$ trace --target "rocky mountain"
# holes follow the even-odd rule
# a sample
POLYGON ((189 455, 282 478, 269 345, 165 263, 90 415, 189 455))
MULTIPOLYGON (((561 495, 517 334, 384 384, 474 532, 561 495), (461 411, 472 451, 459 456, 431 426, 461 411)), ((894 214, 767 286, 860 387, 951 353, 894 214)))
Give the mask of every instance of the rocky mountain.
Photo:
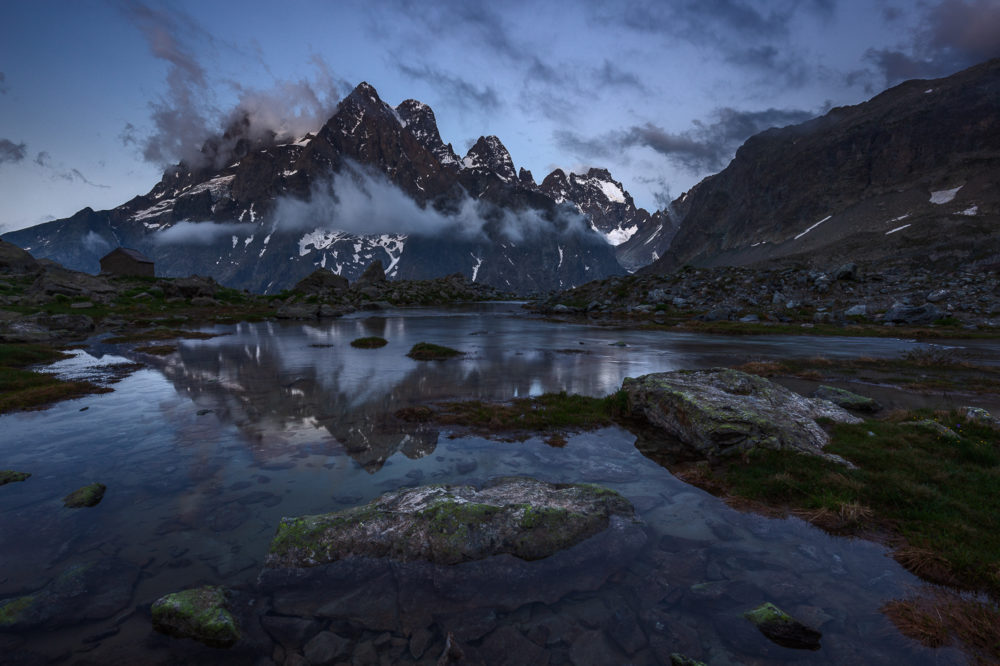
POLYGON ((540 190, 558 202, 568 201, 574 203, 590 220, 592 227, 604 236, 614 246, 617 259, 628 271, 633 271, 656 260, 666 252, 677 230, 677 225, 664 210, 651 214, 644 209, 636 207, 632 198, 620 182, 614 180, 607 169, 591 168, 586 174, 566 173, 558 168, 544 178, 540 190))
MULTIPOLYGON (((625 272, 615 257, 625 240, 651 224, 655 216, 635 207, 629 194, 604 170, 569 177, 569 196, 538 186, 526 170, 517 171, 509 153, 497 136, 481 137, 463 158, 441 139, 432 109, 411 99, 393 107, 381 100, 373 87, 363 82, 339 104, 335 113, 317 133, 302 137, 248 136, 248 122, 237 120, 219 137, 205 143, 200 163, 170 167, 152 190, 112 210, 96 211, 86 207, 72 217, 5 234, 4 238, 30 251, 35 257, 53 259, 73 269, 97 273, 99 258, 116 246, 134 247, 154 259, 160 276, 207 275, 228 286, 272 293, 291 286, 320 266, 353 280, 375 260, 381 260, 389 278, 426 279, 455 273, 511 292, 526 293, 558 289, 625 272)), ((630 254, 624 263, 630 270, 643 263, 630 254)))
POLYGON ((859 105, 832 109, 828 114, 797 126, 768 130, 746 141, 726 170, 707 178, 673 203, 683 222, 667 254, 644 270, 665 274, 687 264, 700 267, 785 263, 801 263, 825 270, 847 261, 970 270, 1000 263, 1000 78, 1000 60, 992 60, 944 79, 907 81, 859 105))

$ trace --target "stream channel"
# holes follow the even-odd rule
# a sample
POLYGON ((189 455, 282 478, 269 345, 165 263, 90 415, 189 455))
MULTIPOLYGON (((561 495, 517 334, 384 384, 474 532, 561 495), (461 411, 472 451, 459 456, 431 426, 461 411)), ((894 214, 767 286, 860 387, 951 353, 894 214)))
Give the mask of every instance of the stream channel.
MULTIPOLYGON (((601 396, 617 390, 626 376, 792 357, 894 357, 925 344, 897 339, 766 336, 725 337, 556 323, 524 315, 517 304, 478 304, 459 307, 362 312, 322 322, 265 322, 207 329, 221 334, 209 340, 180 340, 176 353, 159 359, 93 340, 72 358, 51 367, 62 376, 97 376, 127 359, 148 364, 116 384, 113 392, 59 403, 46 410, 0 416, 0 468, 31 472, 31 479, 0 488, 0 600, 22 595, 42 596, 48 605, 38 628, 0 634, 0 662, 92 664, 295 663, 305 641, 320 628, 329 628, 352 641, 343 663, 436 663, 448 631, 484 663, 665 664, 675 651, 711 664, 961 664, 965 659, 953 649, 926 649, 901 635, 878 610, 885 601, 909 595, 924 584, 896 564, 881 545, 829 535, 796 518, 774 519, 735 510, 638 453, 631 432, 615 427, 573 435, 558 449, 535 437, 522 442, 496 441, 435 427, 404 424, 391 417, 401 407, 455 399, 503 400, 555 391, 601 396), (163 594, 210 583, 256 595, 260 614, 280 616, 254 586, 280 517, 329 512, 363 504, 391 489, 432 483, 475 484, 514 474, 555 482, 592 482, 617 490, 633 502, 648 537, 638 554, 601 577, 575 571, 558 599, 492 602, 488 587, 462 611, 423 597, 425 626, 409 626, 382 603, 400 591, 375 580, 319 619, 273 620, 251 656, 153 632, 148 607, 163 594), (824 633, 820 651, 785 649, 765 639, 741 614, 767 600, 824 633), (61 499, 69 492, 97 480, 108 485, 104 500, 94 508, 64 509, 61 499), (445 362, 417 362, 404 356, 420 340, 450 346, 466 354, 445 362), (373 350, 351 348, 350 340, 377 334, 389 344, 373 350), (302 634, 270 641, 275 625, 302 634)), ((997 347, 984 343, 979 355, 997 359, 997 347)), ((955 404, 979 404, 971 397, 956 396, 955 404)))

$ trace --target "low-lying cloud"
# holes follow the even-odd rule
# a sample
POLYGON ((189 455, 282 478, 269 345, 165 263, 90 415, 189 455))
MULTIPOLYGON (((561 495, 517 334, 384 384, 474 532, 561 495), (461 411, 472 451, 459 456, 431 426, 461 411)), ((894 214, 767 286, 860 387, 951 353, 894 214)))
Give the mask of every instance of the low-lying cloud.
POLYGON ((280 231, 310 231, 316 229, 345 232, 358 235, 399 234, 427 236, 456 235, 467 238, 496 236, 516 243, 539 233, 575 234, 590 233, 587 218, 571 207, 561 207, 551 214, 532 209, 513 211, 466 196, 445 213, 430 206, 422 207, 382 174, 353 163, 347 163, 342 171, 331 179, 315 184, 308 199, 286 197, 279 200, 274 211, 275 224, 280 231))
POLYGON ((81 243, 86 250, 91 253, 103 255, 112 249, 112 244, 96 232, 91 230, 81 239, 81 243))
POLYGON ((165 245, 190 244, 206 245, 214 243, 220 236, 243 234, 249 229, 256 230, 256 226, 252 224, 236 223, 221 223, 206 221, 201 222, 181 221, 164 230, 158 232, 155 236, 156 244, 165 245))

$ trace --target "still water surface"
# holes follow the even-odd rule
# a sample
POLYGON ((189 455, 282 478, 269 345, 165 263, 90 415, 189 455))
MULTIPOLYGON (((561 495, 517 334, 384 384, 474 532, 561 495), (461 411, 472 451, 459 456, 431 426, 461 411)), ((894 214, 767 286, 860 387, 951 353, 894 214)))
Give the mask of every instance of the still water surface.
MULTIPOLYGON (((681 651, 712 664, 843 663, 965 663, 949 650, 928 651, 899 635, 877 609, 921 584, 872 543, 831 537, 797 519, 773 519, 737 512, 640 455, 629 432, 614 427, 573 436, 563 448, 548 447, 539 437, 515 444, 403 424, 390 417, 399 407, 447 399, 507 399, 561 390, 597 396, 616 390, 627 375, 795 356, 898 356, 918 343, 892 339, 701 336, 683 333, 642 332, 553 323, 522 316, 513 304, 487 304, 465 307, 360 313, 329 322, 242 324, 218 329, 219 338, 180 342, 179 350, 118 382, 114 392, 57 404, 48 410, 0 417, 0 468, 29 471, 30 480, 0 488, 0 599, 53 590, 54 581, 77 563, 106 564, 100 579, 53 611, 42 630, 0 634, 0 663, 222 663, 225 653, 152 633, 147 606, 164 593, 208 583, 251 591, 280 517, 332 511, 361 504, 391 489, 428 483, 482 483, 497 476, 526 475, 550 481, 600 483, 624 493, 635 504, 649 537, 641 553, 596 590, 579 590, 552 604, 530 603, 469 627, 448 619, 427 628, 434 635, 424 657, 436 659, 448 621, 488 660, 500 634, 510 643, 510 627, 542 650, 550 663, 669 663, 669 652, 681 651), (822 650, 805 653, 772 645, 739 616, 767 599, 823 631, 822 650), (108 485, 106 497, 96 508, 63 509, 61 497, 92 480, 108 485), (466 351, 461 359, 420 364, 404 354, 422 340, 466 351), (387 338, 390 344, 377 350, 353 349, 350 340, 371 334, 387 338)), ((84 375, 136 355, 124 348, 94 342, 87 352, 53 367, 65 375, 84 375)), ((380 632, 352 625, 356 641, 373 640, 380 632)), ((267 645, 263 657, 288 655, 267 645)))

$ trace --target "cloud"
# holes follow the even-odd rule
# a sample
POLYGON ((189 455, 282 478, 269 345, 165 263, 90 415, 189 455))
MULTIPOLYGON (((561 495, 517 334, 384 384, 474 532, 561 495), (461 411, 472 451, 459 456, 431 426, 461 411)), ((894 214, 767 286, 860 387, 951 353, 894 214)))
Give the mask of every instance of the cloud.
POLYGON ((51 171, 51 178, 56 178, 70 182, 80 182, 97 188, 106 189, 110 189, 110 186, 93 182, 89 179, 79 170, 75 168, 67 168, 61 164, 55 164, 47 151, 40 151, 33 160, 35 164, 43 168, 51 171))
POLYGON ((712 122, 694 121, 691 129, 681 132, 670 132, 652 123, 647 123, 607 133, 598 137, 586 138, 566 130, 555 132, 555 142, 563 149, 585 157, 608 158, 620 154, 622 150, 634 147, 648 147, 692 173, 698 175, 717 171, 726 166, 738 147, 751 136, 769 128, 801 123, 815 116, 812 112, 793 109, 768 109, 761 111, 742 111, 724 106, 712 112, 712 122))
POLYGON ((342 92, 348 87, 317 54, 313 54, 308 61, 315 71, 313 79, 275 80, 270 88, 260 89, 245 86, 233 81, 214 79, 199 60, 199 54, 206 50, 223 48, 237 50, 233 46, 220 43, 186 14, 150 6, 141 2, 123 4, 124 13, 144 36, 152 54, 167 63, 166 92, 150 104, 151 130, 143 132, 129 122, 119 137, 125 145, 138 145, 145 160, 163 167, 180 161, 195 168, 206 166, 221 167, 230 162, 236 149, 247 142, 269 142, 277 138, 296 138, 319 129, 334 111, 342 92), (227 111, 220 109, 215 97, 216 88, 232 89, 239 97, 235 107, 227 111))
POLYGON ((4 72, 0 71, 0 94, 5 94, 8 92, 8 88, 6 85, 6 78, 4 72))
POLYGON ((90 252, 96 254, 103 254, 111 250, 113 246, 112 243, 105 239, 94 231, 88 231, 81 241, 85 249, 90 252))
POLYGON ((7 163, 16 163, 22 161, 26 156, 28 150, 25 142, 15 143, 5 138, 0 138, 0 164, 7 163))
POLYGON ((322 229, 360 235, 399 234, 427 236, 449 235, 470 238, 499 236, 516 242, 540 233, 589 234, 600 240, 589 228, 585 217, 569 205, 552 213, 530 209, 515 211, 500 208, 489 203, 465 197, 445 212, 429 207, 423 208, 379 172, 348 162, 340 173, 328 181, 315 183, 307 199, 285 197, 278 200, 274 213, 277 229, 288 232, 298 232, 322 229))
MULTIPOLYGON (((874 67, 876 75, 881 76, 886 85, 893 85, 903 80, 914 78, 932 78, 945 76, 988 59, 1000 56, 1000 3, 996 0, 943 0, 925 7, 910 38, 895 48, 883 49, 868 49, 864 59, 874 67)), ((886 23, 898 21, 899 14, 885 15, 886 23)))
POLYGON ((608 87, 633 88, 642 93, 647 93, 647 88, 636 74, 622 69, 605 57, 601 67, 596 70, 595 77, 598 86, 608 87))
POLYGON ((252 234, 257 228, 253 223, 227 223, 180 221, 170 227, 155 234, 155 243, 163 245, 190 244, 210 244, 221 236, 241 234, 250 230, 252 234))
POLYGON ((412 66, 399 61, 396 66, 404 74, 414 79, 425 81, 435 87, 453 103, 458 106, 466 108, 477 108, 487 111, 494 111, 500 108, 502 103, 498 94, 494 88, 488 85, 478 86, 460 77, 449 74, 426 64, 419 66, 412 66))

